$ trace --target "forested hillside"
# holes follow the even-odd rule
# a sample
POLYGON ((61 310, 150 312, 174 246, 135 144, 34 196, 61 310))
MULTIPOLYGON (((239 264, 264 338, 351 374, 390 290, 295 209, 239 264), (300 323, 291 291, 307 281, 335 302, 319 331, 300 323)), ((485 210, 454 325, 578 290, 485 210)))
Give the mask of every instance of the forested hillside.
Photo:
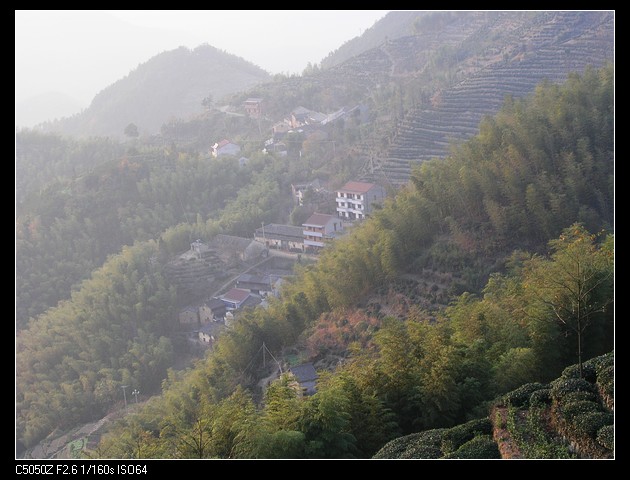
POLYGON ((402 434, 450 426, 487 414, 487 401, 526 382, 547 382, 558 376, 567 365, 610 351, 613 344, 613 247, 612 226, 613 175, 613 69, 609 68, 572 76, 564 86, 541 85, 530 100, 507 102, 499 115, 481 125, 481 133, 444 160, 428 162, 414 172, 413 182, 374 216, 322 254, 317 265, 304 269, 269 309, 250 311, 220 340, 212 354, 188 372, 170 374, 162 396, 151 401, 136 415, 128 416, 100 446, 97 455, 117 457, 363 457, 373 455, 386 441, 402 434), (480 295, 466 293, 454 297, 450 307, 442 312, 428 312, 411 303, 395 318, 368 300, 378 287, 386 286, 402 273, 420 272, 426 267, 458 273, 468 289, 480 283, 480 295), (257 379, 270 373, 255 356, 263 342, 279 356, 283 347, 309 348, 312 361, 325 356, 332 340, 343 362, 331 373, 321 372, 316 395, 304 398, 296 397, 289 377, 280 376, 257 405, 257 379), (587 285, 578 301, 573 284, 587 285), (503 271, 488 278, 479 272, 503 271))
POLYGON ((128 75, 97 94, 90 106, 80 113, 71 117, 43 125, 43 130, 69 135, 88 136, 92 135, 122 137, 126 126, 133 122, 142 136, 158 133, 162 125, 171 119, 197 115, 203 112, 202 101, 207 98, 217 101, 226 95, 241 91, 270 79, 269 74, 260 68, 240 58, 207 45, 203 45, 191 50, 183 47, 157 55, 139 66, 128 75))
MULTIPOLYGON (((205 45, 191 51, 184 48, 158 55, 98 95, 89 109, 70 119, 45 126, 84 138, 25 130, 16 133, 16 437, 20 451, 111 415, 122 417, 99 442, 85 440, 83 455, 120 458, 369 458, 394 439, 380 454, 449 456, 504 453, 502 444, 486 438, 488 428, 508 430, 524 453, 531 434, 520 420, 555 417, 560 435, 582 434, 583 456, 610 456, 610 424, 612 353, 601 364, 591 358, 612 351, 614 342, 614 111, 613 18, 612 12, 395 12, 300 76, 270 76, 253 65, 205 45), (264 308, 244 309, 204 355, 187 344, 177 316, 179 309, 198 299, 173 278, 173 261, 197 239, 211 244, 219 233, 251 239, 255 230, 269 223, 301 225, 314 212, 335 214, 334 191, 348 180, 373 180, 388 189, 388 197, 367 220, 352 225, 313 259, 296 255, 296 272, 264 308), (279 138, 287 151, 266 150, 273 128, 300 106, 325 114, 328 122, 293 128, 279 138), (319 372, 314 396, 302 396, 288 368, 297 362, 312 362, 319 372), (508 393, 526 384, 551 388, 535 397, 547 406, 524 413, 508 393), (226 138, 242 147, 238 156, 211 156, 211 145, 226 138), (575 396, 569 400, 604 403, 565 407, 566 381, 597 395, 575 396), (307 190, 305 205, 296 205, 291 187, 316 180, 322 191, 307 190), (123 411, 122 385, 141 390, 143 402, 123 411), (263 116, 251 119, 242 105, 247 97, 263 98, 263 116), (573 418, 586 413, 598 415, 576 424, 573 418)), ((230 279, 224 261, 210 260, 219 285, 230 279)), ((249 268, 243 257, 234 254, 233 263, 249 268)))

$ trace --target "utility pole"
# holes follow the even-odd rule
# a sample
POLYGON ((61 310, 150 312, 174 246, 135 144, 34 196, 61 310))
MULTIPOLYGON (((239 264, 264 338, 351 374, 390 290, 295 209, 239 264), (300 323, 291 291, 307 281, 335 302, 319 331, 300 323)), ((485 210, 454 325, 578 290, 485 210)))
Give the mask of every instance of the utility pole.
POLYGON ((122 385, 121 387, 123 390, 124 398, 125 408, 127 408, 126 390, 125 389, 130 386, 126 385, 122 385))

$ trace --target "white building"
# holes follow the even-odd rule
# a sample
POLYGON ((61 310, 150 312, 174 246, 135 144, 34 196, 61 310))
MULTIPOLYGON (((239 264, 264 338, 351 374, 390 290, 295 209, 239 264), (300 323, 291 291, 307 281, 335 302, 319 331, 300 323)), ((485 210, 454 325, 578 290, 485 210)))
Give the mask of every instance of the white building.
POLYGON ((353 220, 366 218, 374 209, 375 204, 382 205, 386 195, 384 188, 378 185, 370 183, 350 181, 337 191, 336 200, 338 217, 344 219, 353 220))

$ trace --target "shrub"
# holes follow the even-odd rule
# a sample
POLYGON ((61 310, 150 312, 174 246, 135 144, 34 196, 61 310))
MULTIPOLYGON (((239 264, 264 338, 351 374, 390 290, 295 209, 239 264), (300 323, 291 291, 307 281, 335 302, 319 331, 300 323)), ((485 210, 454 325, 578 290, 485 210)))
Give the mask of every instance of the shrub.
POLYGON ((601 370, 605 369, 605 368, 614 366, 614 352, 609 352, 607 354, 592 358, 586 362, 584 362, 583 367, 594 368, 596 374, 599 374, 601 370))
POLYGON ((589 436, 587 437, 595 438, 599 430, 603 427, 609 425, 613 425, 614 421, 614 417, 611 413, 605 412, 591 412, 575 416, 573 420, 573 428, 578 435, 589 436))
POLYGON ((597 376, 597 383, 600 387, 603 393, 611 397, 615 396, 614 395, 614 366, 607 366, 600 370, 597 376))
POLYGON ((443 457, 446 459, 497 459, 501 457, 497 444, 492 439, 489 435, 479 435, 468 441, 462 445, 454 452, 443 457))
POLYGON ((421 436, 423 432, 415 433, 394 439, 385 444, 372 458, 380 458, 384 459, 389 458, 400 458, 400 455, 404 453, 412 441, 417 440, 421 436))
POLYGON ((417 438, 409 442, 406 450, 400 454, 398 458, 411 459, 434 459, 441 458, 443 454, 440 447, 443 439, 444 434, 449 430, 446 429, 435 429, 426 431, 420 433, 417 438))
POLYGON ((538 390, 548 388, 548 385, 539 383, 528 383, 504 395, 501 401, 503 405, 517 407, 527 406, 532 393, 538 390))
POLYGON ((548 388, 542 388, 544 389, 537 390, 531 393, 529 400, 529 404, 533 406, 538 405, 551 404, 551 390, 548 388))
POLYGON ((412 445, 399 456, 396 458, 403 459, 438 459, 442 457, 442 452, 438 446, 427 444, 412 445))
POLYGON ((435 429, 422 432, 415 433, 392 440, 383 446, 373 457, 382 459, 403 458, 439 458, 443 455, 440 447, 443 436, 447 429, 435 429))
POLYGON ((575 378, 567 378, 561 377, 551 383, 551 392, 552 398, 559 402, 561 401, 564 396, 572 392, 584 391, 589 392, 596 392, 594 385, 583 379, 575 378))
POLYGON ((566 404, 579 401, 597 401, 598 397, 596 393, 589 391, 577 391, 575 392, 571 392, 563 396, 562 400, 562 404, 566 404))
MULTIPOLYGON (((583 378, 589 382, 594 383, 596 379, 596 369, 594 363, 589 363, 585 362, 583 365, 583 378)), ((579 365, 576 364, 566 367, 563 371, 561 376, 564 378, 580 378, 579 371, 579 365)))
POLYGON ((606 425, 598 430, 596 438, 597 442, 604 447, 610 450, 614 450, 614 425, 606 425))
POLYGON ((561 413, 565 420, 570 422, 579 415, 583 415, 588 413, 597 412, 601 412, 602 410, 601 406, 597 403, 592 401, 584 400, 579 401, 571 402, 565 402, 560 409, 561 413))
POLYGON ((461 446, 476 436, 476 435, 491 434, 493 429, 492 422, 487 418, 473 420, 463 424, 459 425, 449 429, 444 433, 441 445, 442 451, 446 454, 456 451, 461 446))

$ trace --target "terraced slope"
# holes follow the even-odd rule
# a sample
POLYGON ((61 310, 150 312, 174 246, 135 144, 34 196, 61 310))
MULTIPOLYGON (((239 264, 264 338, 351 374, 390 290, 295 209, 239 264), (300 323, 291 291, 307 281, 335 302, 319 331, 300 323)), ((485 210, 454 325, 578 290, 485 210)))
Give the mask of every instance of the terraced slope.
MULTIPOLYGON (((535 22, 521 18, 511 22, 512 30, 491 48, 466 56, 467 44, 474 40, 462 34, 448 37, 451 42, 459 38, 458 51, 462 51, 463 61, 458 63, 453 75, 457 79, 452 86, 436 90, 429 103, 411 109, 398 125, 394 138, 374 173, 394 185, 406 183, 413 165, 428 159, 447 155, 450 143, 464 140, 477 133, 479 124, 483 117, 497 112, 507 95, 522 97, 533 92, 537 84, 546 79, 553 82, 561 82, 572 72, 581 72, 588 66, 600 67, 613 59, 614 29, 612 12, 551 12, 537 17, 535 22)), ((419 37, 405 37, 382 47, 391 52, 389 58, 399 57, 391 63, 394 75, 402 75, 411 68, 422 69, 417 60, 422 52, 418 47, 423 40, 419 37)), ((485 25, 482 30, 508 25, 506 18, 497 18, 491 26, 485 25)))

